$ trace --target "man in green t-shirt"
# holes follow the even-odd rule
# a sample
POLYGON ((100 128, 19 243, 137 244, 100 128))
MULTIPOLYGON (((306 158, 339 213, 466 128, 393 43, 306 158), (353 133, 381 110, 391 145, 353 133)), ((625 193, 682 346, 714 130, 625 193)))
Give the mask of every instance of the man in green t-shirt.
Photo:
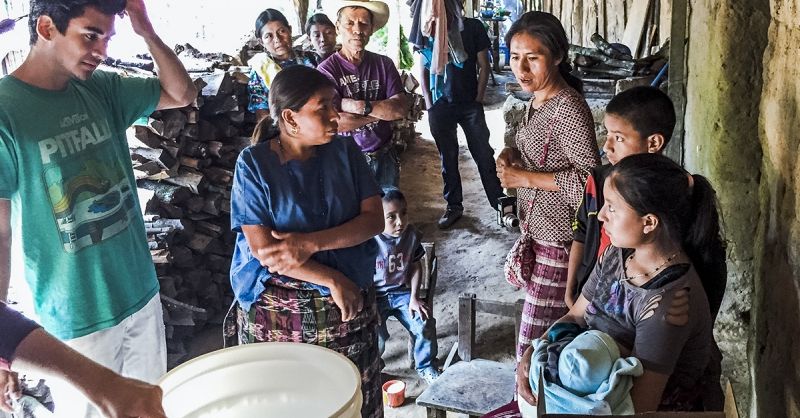
MULTIPOLYGON (((31 51, 21 66, 9 76, 0 79, 0 300, 6 299, 10 277, 11 243, 16 247, 14 265, 20 266, 33 296, 35 310, 46 330, 63 340, 83 354, 123 375, 154 383, 166 370, 166 353, 158 285, 147 243, 124 131, 138 118, 155 110, 186 106, 196 98, 197 91, 182 64, 154 31, 142 0, 36 0, 34 0, 30 12, 31 51), (115 16, 125 10, 135 33, 143 38, 158 68, 158 78, 127 78, 94 69, 106 58, 106 48, 114 32, 115 16)), ((72 416, 92 416, 90 409, 70 399, 60 403, 58 410, 72 416)), ((57 405, 60 398, 56 385, 54 395, 57 405)))

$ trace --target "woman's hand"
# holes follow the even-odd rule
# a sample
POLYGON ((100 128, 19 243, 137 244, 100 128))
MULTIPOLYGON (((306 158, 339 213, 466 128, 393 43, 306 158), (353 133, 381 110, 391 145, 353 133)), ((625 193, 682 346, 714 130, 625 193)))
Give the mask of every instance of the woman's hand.
POLYGON ((531 359, 533 351, 533 347, 531 344, 526 350, 517 366, 516 374, 517 392, 527 403, 533 406, 537 406, 537 398, 532 392, 529 379, 529 372, 531 363, 531 359))
POLYGON ((517 149, 509 147, 505 147, 500 153, 497 159, 497 166, 511 166, 522 167, 523 164, 520 151, 517 149))
POLYGON ((498 177, 503 188, 514 188, 529 187, 528 182, 526 177, 527 171, 521 168, 514 166, 498 164, 496 169, 498 177))
POLYGON ((341 275, 334 280, 334 284, 330 286, 331 294, 334 300, 334 303, 338 306, 342 313, 342 321, 347 322, 355 318, 363 308, 364 299, 362 296, 361 291, 353 282, 343 275, 341 275))
POLYGON ((270 235, 278 241, 268 244, 260 250, 259 258, 264 266, 268 267, 271 273, 284 274, 303 265, 316 251, 316 247, 312 241, 308 239, 308 235, 303 233, 284 233, 272 230, 270 235))
POLYGON ((411 297, 408 308, 413 318, 415 313, 418 314, 423 321, 428 319, 430 315, 430 310, 426 303, 422 301, 415 297, 411 297))
POLYGON ((19 400, 22 396, 21 388, 19 382, 18 373, 7 370, 0 370, 0 410, 9 413, 13 412, 12 400, 19 400))

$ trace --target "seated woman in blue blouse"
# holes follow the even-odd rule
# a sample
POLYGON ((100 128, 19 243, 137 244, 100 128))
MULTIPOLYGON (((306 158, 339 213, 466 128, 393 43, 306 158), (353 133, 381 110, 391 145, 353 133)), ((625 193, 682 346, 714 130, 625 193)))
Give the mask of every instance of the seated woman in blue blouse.
POLYGON ((316 53, 292 48, 292 29, 284 15, 275 9, 267 8, 257 18, 255 24, 255 35, 266 51, 255 55, 247 63, 251 67, 250 78, 248 85, 249 99, 248 111, 255 113, 258 121, 269 115, 268 96, 271 84, 275 76, 281 69, 295 65, 314 67, 318 64, 316 53))
POLYGON ((320 345, 344 354, 356 364, 362 375, 363 417, 383 417, 380 388, 380 358, 377 345, 378 318, 373 281, 377 246, 373 238, 383 229, 383 214, 380 191, 360 150, 352 138, 337 136, 339 116, 333 103, 335 86, 323 75, 310 67, 294 66, 279 72, 273 81, 269 99, 271 118, 262 120, 256 128, 253 145, 241 152, 236 165, 231 204, 231 227, 238 234, 231 267, 231 279, 236 301, 224 328, 229 342, 247 343, 273 341, 288 341, 320 345))

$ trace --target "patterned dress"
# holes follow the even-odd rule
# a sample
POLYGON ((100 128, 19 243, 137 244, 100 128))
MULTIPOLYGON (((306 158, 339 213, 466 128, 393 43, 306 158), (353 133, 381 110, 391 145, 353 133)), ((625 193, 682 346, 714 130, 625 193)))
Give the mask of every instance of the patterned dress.
POLYGON ((352 138, 337 136, 329 143, 316 146, 312 157, 305 161, 292 160, 281 162, 278 154, 271 149, 269 140, 247 148, 239 154, 231 195, 231 227, 237 234, 231 266, 231 282, 236 300, 225 321, 224 330, 226 345, 266 342, 297 342, 317 345, 331 349, 348 357, 361 371, 362 418, 379 418, 383 416, 380 382, 381 361, 378 350, 377 327, 379 322, 373 281, 378 244, 371 238, 351 247, 320 251, 311 256, 313 261, 339 272, 361 289, 364 309, 353 319, 344 323, 341 311, 332 298, 330 289, 295 278, 271 273, 252 253, 241 227, 249 225, 260 225, 272 230, 305 233, 326 230, 343 224, 361 214, 361 202, 379 196, 380 191, 359 149, 352 138))
POLYGON ((269 110, 268 99, 269 88, 271 84, 271 77, 274 77, 273 72, 288 67, 296 65, 303 65, 314 68, 318 63, 318 58, 316 54, 312 52, 299 49, 294 49, 292 58, 286 60, 278 61, 273 60, 267 53, 261 53, 254 56, 248 63, 251 68, 249 76, 248 88, 249 98, 248 111, 253 112, 257 110, 269 110))
POLYGON ((589 171, 600 163, 592 115, 584 98, 574 89, 566 87, 536 110, 529 104, 525 121, 518 129, 515 140, 526 170, 549 173, 553 173, 559 191, 548 191, 532 188, 518 188, 518 206, 522 223, 522 232, 534 240, 535 261, 531 277, 526 280, 526 297, 517 349, 518 358, 522 356, 532 339, 540 336, 558 319, 568 312, 564 299, 569 254, 572 238, 571 224, 580 201, 589 171))

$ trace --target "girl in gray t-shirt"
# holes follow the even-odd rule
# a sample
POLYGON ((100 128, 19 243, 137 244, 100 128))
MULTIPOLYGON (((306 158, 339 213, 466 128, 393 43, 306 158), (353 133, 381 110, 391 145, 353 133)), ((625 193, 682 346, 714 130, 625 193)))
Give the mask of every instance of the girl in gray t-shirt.
POLYGON ((698 410, 702 404, 700 380, 708 362, 712 344, 713 322, 706 294, 724 288, 724 278, 709 273, 718 262, 714 259, 723 247, 714 189, 704 177, 688 173, 667 157, 654 154, 641 154, 627 157, 614 166, 604 184, 605 203, 598 215, 613 245, 603 253, 575 305, 560 322, 572 322, 605 332, 615 339, 623 356, 635 355, 642 363, 646 372, 635 380, 631 394, 636 413, 657 410, 698 410), (682 326, 676 326, 664 320, 675 294, 683 290, 689 291, 688 322, 682 326))

